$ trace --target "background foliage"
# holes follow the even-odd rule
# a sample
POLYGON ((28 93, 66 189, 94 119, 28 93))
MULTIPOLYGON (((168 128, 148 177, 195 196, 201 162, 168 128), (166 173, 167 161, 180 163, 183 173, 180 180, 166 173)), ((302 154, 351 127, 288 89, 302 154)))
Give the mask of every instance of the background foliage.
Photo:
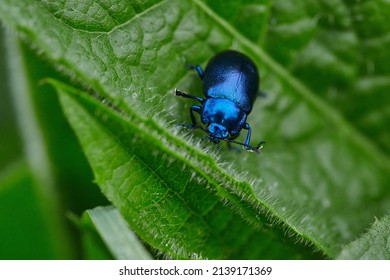
POLYGON ((0 0, 0 19, 8 31, 2 30, 0 101, 0 259, 136 258, 292 259, 347 258, 389 259, 390 153, 390 80, 389 1, 383 0, 281 1, 259 0, 211 1, 191 0, 141 1, 119 0, 61 1, 37 0, 21 1, 0 0), (258 99, 248 121, 253 129, 252 141, 267 140, 262 155, 231 152, 224 146, 216 153, 212 144, 198 141, 202 135, 179 129, 175 124, 189 121, 190 102, 173 96, 172 91, 175 87, 197 95, 202 93, 197 75, 185 68, 186 63, 205 65, 212 54, 225 49, 237 49, 252 57, 261 72, 261 87, 267 96, 258 99), (93 207, 114 204, 110 207, 93 207))

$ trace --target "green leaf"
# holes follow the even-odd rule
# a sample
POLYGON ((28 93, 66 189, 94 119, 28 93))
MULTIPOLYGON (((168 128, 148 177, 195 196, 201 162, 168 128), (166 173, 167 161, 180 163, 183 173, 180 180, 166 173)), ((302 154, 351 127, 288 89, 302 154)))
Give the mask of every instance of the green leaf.
POLYGON ((372 259, 376 260, 381 259, 386 260, 390 259, 390 216, 386 216, 380 220, 376 220, 369 231, 354 241, 349 244, 343 249, 338 257, 340 259, 372 259))
MULTIPOLYGON (((120 114, 114 112, 86 94, 51 80, 60 93, 60 97, 65 113, 76 132, 94 171, 97 182, 107 197, 118 209, 131 226, 146 242, 176 258, 244 258, 309 258, 317 256, 303 246, 287 240, 283 236, 280 227, 269 228, 269 224, 255 224, 258 220, 269 221, 262 209, 255 209, 249 205, 249 201, 242 201, 240 197, 227 189, 229 181, 223 179, 224 185, 218 184, 219 177, 208 177, 202 169, 196 168, 209 160, 204 157, 204 163, 195 163, 188 159, 183 158, 162 146, 160 140, 154 135, 137 127, 135 123, 123 118, 120 114), (238 209, 233 209, 225 204, 233 202, 238 209), (269 250, 270 245, 273 249, 269 250)), ((242 185, 241 195, 252 195, 251 190, 242 185)), ((212 169, 219 173, 218 167, 214 165, 212 169)))
POLYGON ((114 259, 113 255, 102 238, 102 237, 97 230, 94 224, 89 215, 85 212, 81 217, 75 216, 77 215, 72 216, 72 220, 77 224, 81 234, 82 256, 83 259, 92 260, 112 260, 114 259))
POLYGON ((104 207, 97 207, 91 210, 86 211, 83 216, 83 224, 92 225, 108 247, 115 259, 123 259, 142 260, 151 259, 150 253, 146 251, 146 249, 133 232, 129 229, 128 225, 121 215, 118 210, 111 206, 104 207))
MULTIPOLYGON (((306 258, 313 257, 304 246, 295 243, 298 238, 332 259, 336 257, 344 245, 357 238, 376 216, 383 216, 390 208, 389 179, 390 167, 388 156, 377 150, 377 142, 365 138, 333 108, 316 96, 317 91, 311 92, 317 80, 323 89, 335 81, 339 85, 359 88, 359 81, 355 80, 356 44, 343 35, 353 23, 335 21, 339 31, 334 52, 343 57, 339 69, 335 61, 319 56, 318 62, 311 59, 316 50, 323 50, 324 43, 318 48, 311 46, 303 72, 292 71, 287 64, 280 65, 273 60, 277 55, 260 49, 258 42, 268 42, 264 30, 243 32, 243 27, 235 21, 234 2, 225 10, 200 1, 149 1, 142 6, 136 2, 114 1, 113 10, 108 8, 105 1, 91 1, 78 6, 67 2, 29 1, 28 5, 9 0, 1 0, 0 16, 5 23, 16 29, 56 66, 78 81, 78 86, 88 88, 99 101, 83 96, 69 96, 63 93, 80 92, 57 84, 62 94, 62 105, 80 141, 101 188, 139 235, 150 244, 177 257, 241 258, 306 258), (253 129, 253 141, 266 140, 267 144, 261 156, 246 153, 234 154, 223 147, 217 154, 206 151, 210 143, 199 144, 198 135, 192 140, 182 138, 185 132, 176 130, 169 124, 189 121, 188 102, 174 97, 170 91, 175 87, 200 95, 200 83, 194 73, 185 70, 185 63, 204 65, 213 54, 227 48, 239 49, 249 55, 259 67, 262 77, 262 89, 268 93, 266 98, 257 101, 248 120, 253 129), (111 112, 106 104, 116 108, 121 114, 111 112), (149 226, 156 226, 156 232, 149 231, 149 226)), ((299 5, 294 12, 282 14, 287 23, 302 18, 297 26, 290 28, 300 39, 287 45, 305 46, 313 32, 319 36, 319 42, 329 42, 329 33, 316 32, 318 26, 299 5)), ((279 51, 287 63, 292 61, 288 49, 279 51)), ((335 4, 335 13, 343 17, 347 12, 335 4)), ((379 113, 377 123, 385 126, 385 114, 379 113)), ((273 10, 264 12, 264 18, 279 15, 273 10)), ((315 2, 305 1, 310 9, 317 10, 315 2)), ((382 75, 385 81, 389 74, 384 66, 382 75)), ((266 45, 266 51, 281 44, 266 45)))

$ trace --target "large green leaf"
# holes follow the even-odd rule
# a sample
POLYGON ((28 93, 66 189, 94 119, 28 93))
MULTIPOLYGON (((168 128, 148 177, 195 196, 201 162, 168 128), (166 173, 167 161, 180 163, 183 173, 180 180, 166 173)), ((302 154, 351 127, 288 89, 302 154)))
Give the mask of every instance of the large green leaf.
MULTIPOLYGON (((357 86, 359 81, 351 80, 350 63, 354 63, 356 47, 340 42, 340 47, 352 52, 346 59, 346 68, 334 69, 334 64, 321 60, 306 75, 304 71, 291 73, 260 48, 257 42, 268 42, 264 38, 265 30, 244 32, 233 10, 235 5, 222 9, 201 1, 148 1, 145 5, 134 1, 90 1, 78 6, 76 2, 62 1, 29 1, 28 5, 10 0, 1 0, 0 15, 4 22, 19 31, 55 65, 94 93, 102 101, 98 102, 86 97, 62 95, 62 105, 81 142, 99 185, 140 236, 156 247, 178 257, 313 257, 305 248, 294 244, 297 238, 313 246, 329 257, 336 257, 342 246, 353 240, 377 217, 387 212, 390 206, 389 182, 390 160, 376 149, 376 144, 365 139, 333 109, 323 102, 309 89, 316 78, 321 85, 329 85, 328 78, 334 77, 357 86), (203 151, 197 140, 182 140, 183 132, 173 128, 170 124, 188 121, 189 102, 172 97, 171 90, 175 87, 194 93, 200 93, 200 86, 195 74, 186 71, 184 63, 204 63, 216 52, 228 48, 239 49, 253 58, 262 75, 262 89, 268 93, 266 98, 257 101, 248 121, 254 129, 253 141, 266 140, 267 144, 262 155, 232 153, 224 147, 217 154, 203 151), (165 231, 149 232, 147 227, 133 227, 139 219, 165 231), (122 113, 115 114, 107 108, 108 103, 122 113), (288 239, 282 238, 281 230, 287 232, 288 239), (282 246, 286 249, 284 253, 276 252, 282 246), (265 246, 264 241, 272 246, 272 250, 265 246), (136 211, 138 216, 130 215, 131 211, 136 211)), ((298 26, 310 34, 313 22, 301 13, 290 13, 291 19, 304 17, 298 26)), ((74 90, 57 84, 61 92, 68 94, 74 90)), ((386 125, 383 114, 379 114, 379 124, 386 125)), ((264 18, 270 13, 271 23, 274 10, 263 12, 264 18)), ((363 10, 364 15, 369 15, 369 10, 363 10)), ((268 9, 268 0, 263 6, 268 9)))
POLYGON ((76 132, 94 171, 97 182, 110 201, 115 205, 136 232, 149 244, 177 258, 300 258, 307 258, 316 256, 309 249, 284 238, 280 227, 269 228, 271 222, 261 205, 254 205, 252 191, 243 183, 235 182, 206 157, 199 158, 191 157, 186 159, 175 151, 164 147, 157 135, 136 126, 140 123, 135 123, 101 105, 101 103, 83 93, 58 83, 52 82, 58 88, 65 113, 76 132), (203 170, 204 165, 209 168, 209 174, 203 170))

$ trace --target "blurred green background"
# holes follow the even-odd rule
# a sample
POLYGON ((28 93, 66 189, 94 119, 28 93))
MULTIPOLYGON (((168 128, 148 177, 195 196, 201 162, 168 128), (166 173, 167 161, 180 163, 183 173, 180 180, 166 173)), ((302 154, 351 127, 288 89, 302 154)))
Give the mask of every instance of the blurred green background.
POLYGON ((1 73, 0 96, 0 259, 64 259, 83 258, 82 246, 80 242, 81 234, 77 220, 70 217, 79 217, 87 209, 108 203, 94 183, 92 173, 77 141, 65 119, 59 106, 55 90, 51 87, 40 83, 43 78, 52 77, 63 79, 58 73, 26 46, 16 41, 20 57, 10 57, 5 48, 9 34, 1 27, 0 32, 0 69, 1 73), (36 93, 27 108, 22 99, 28 103, 28 97, 18 94, 10 85, 10 75, 23 82, 23 70, 18 71, 15 67, 15 58, 20 59, 30 72, 28 88, 36 93), (37 135, 35 130, 39 130, 41 140, 45 145, 44 150, 40 150, 39 143, 33 138, 37 135), (28 111, 34 112, 35 118, 30 118, 27 124, 25 122, 29 115, 28 111), (35 108, 45 108, 39 111, 35 108))

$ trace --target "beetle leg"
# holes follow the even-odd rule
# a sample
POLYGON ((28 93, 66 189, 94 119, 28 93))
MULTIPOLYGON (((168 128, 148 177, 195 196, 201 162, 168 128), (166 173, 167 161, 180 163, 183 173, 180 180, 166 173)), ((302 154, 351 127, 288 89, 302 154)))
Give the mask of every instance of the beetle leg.
POLYGON ((204 73, 202 68, 200 67, 202 66, 196 65, 195 69, 197 72, 201 80, 203 81, 204 73))
POLYGON ((177 89, 175 89, 175 94, 176 96, 180 96, 186 98, 194 99, 198 101, 203 104, 205 100, 204 98, 199 97, 185 93, 177 89))
POLYGON ((244 127, 243 128, 249 131, 248 132, 245 142, 243 143, 245 150, 252 152, 256 152, 259 153, 259 151, 262 147, 263 144, 265 144, 265 141, 260 141, 258 145, 255 147, 249 146, 249 144, 251 136, 251 129, 248 123, 245 123, 244 127))
POLYGON ((204 73, 203 70, 200 65, 186 65, 191 69, 196 70, 201 80, 203 80, 204 73))
POLYGON ((192 124, 190 128, 197 128, 198 126, 198 124, 195 117, 194 112, 196 112, 200 114, 201 112, 202 107, 197 105, 192 105, 190 109, 190 113, 192 124))
POLYGON ((201 108, 203 107, 196 105, 192 105, 190 109, 190 113, 192 124, 182 124, 182 126, 183 126, 190 129, 195 129, 199 127, 195 117, 194 112, 201 113, 201 108))
POLYGON ((251 129, 248 123, 245 123, 244 127, 243 128, 247 130, 248 130, 247 136, 243 144, 244 144, 244 146, 245 150, 249 151, 253 151, 253 147, 252 149, 249 145, 251 136, 251 129))

